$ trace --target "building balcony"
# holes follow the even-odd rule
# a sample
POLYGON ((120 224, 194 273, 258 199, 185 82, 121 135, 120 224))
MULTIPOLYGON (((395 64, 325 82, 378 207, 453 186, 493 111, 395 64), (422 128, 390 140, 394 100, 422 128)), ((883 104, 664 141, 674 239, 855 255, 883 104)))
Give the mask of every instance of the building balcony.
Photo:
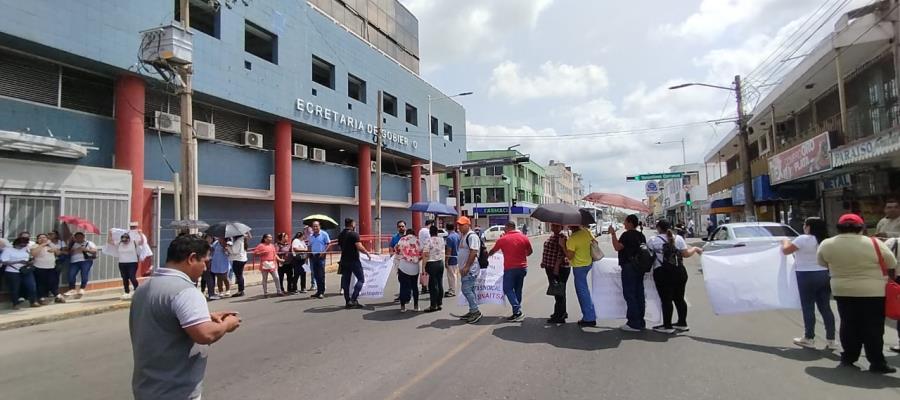
MULTIPOLYGON (((723 177, 715 181, 709 183, 708 188, 708 194, 717 193, 725 191, 729 191, 735 186, 742 183, 742 176, 741 169, 735 169, 723 177)), ((767 159, 762 158, 751 161, 751 172, 753 177, 764 175, 768 175, 768 164, 767 159)))
POLYGON ((462 185, 466 187, 489 187, 506 186, 506 184, 503 180, 501 176, 473 176, 464 178, 462 185))

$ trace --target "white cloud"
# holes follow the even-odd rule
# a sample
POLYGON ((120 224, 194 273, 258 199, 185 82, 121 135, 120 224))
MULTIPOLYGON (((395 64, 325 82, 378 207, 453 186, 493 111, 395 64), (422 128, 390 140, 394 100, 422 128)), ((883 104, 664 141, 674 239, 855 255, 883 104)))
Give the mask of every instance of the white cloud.
POLYGON ((514 102, 523 100, 554 97, 582 97, 595 93, 608 87, 609 83, 605 69, 596 65, 588 65, 576 66, 546 62, 539 67, 539 71, 533 75, 524 74, 520 65, 510 61, 504 61, 493 69, 489 92, 491 96, 496 95, 503 96, 514 102))
POLYGON ((672 36, 694 38, 702 38, 709 39, 714 38, 725 32, 727 29, 745 21, 752 20, 759 16, 769 4, 776 0, 702 0, 697 11, 678 24, 667 24, 660 27, 661 32, 672 36))

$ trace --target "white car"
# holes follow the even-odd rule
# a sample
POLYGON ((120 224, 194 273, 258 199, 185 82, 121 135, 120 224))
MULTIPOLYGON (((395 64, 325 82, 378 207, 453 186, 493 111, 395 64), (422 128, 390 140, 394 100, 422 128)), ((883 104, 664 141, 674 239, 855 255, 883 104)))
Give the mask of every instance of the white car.
POLYGON ((483 231, 483 236, 485 241, 493 242, 497 240, 505 233, 503 225, 495 225, 488 228, 487 230, 483 231))
POLYGON ((785 239, 793 239, 799 235, 792 227, 784 224, 768 222, 757 222, 755 223, 732 223, 720 225, 708 239, 703 240, 707 242, 703 248, 707 251, 733 247, 737 247, 763 245, 770 245, 774 243, 780 243, 785 239))

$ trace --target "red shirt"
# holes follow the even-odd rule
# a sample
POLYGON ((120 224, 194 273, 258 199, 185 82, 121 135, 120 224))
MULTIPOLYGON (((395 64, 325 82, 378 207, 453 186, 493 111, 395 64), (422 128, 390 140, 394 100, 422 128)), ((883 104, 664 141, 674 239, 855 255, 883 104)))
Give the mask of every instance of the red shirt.
POLYGON ((532 248, 529 238, 516 229, 515 231, 507 232, 498 239, 493 248, 502 252, 504 257, 504 270, 523 268, 527 268, 527 258, 532 252, 532 248))

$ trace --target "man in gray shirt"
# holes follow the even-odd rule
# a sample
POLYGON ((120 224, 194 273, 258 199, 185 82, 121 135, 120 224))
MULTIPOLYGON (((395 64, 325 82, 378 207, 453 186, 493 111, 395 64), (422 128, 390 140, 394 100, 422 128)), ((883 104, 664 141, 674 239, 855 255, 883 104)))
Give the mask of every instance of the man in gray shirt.
POLYGON ((203 378, 205 374, 207 346, 239 327, 241 321, 236 312, 223 312, 209 313, 205 297, 194 285, 210 257, 210 246, 206 241, 191 235, 184 235, 175 239, 168 248, 166 266, 155 271, 150 279, 136 290, 130 307, 129 325, 134 361, 134 368, 132 380, 133 393, 136 400, 154 399, 191 400, 201 398, 203 378))

